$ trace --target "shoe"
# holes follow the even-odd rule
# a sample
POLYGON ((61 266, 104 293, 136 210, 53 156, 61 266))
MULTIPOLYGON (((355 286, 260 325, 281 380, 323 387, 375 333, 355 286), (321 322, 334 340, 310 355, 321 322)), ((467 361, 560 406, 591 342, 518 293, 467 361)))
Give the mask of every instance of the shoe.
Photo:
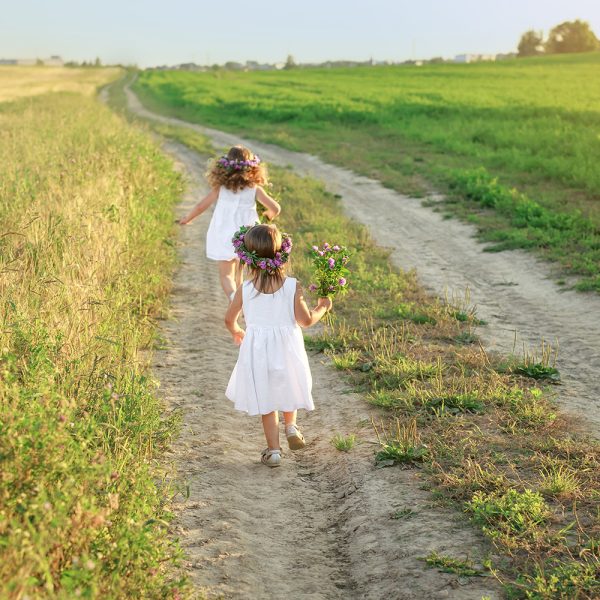
POLYGON ((298 450, 304 448, 306 444, 305 439, 303 435, 300 431, 296 425, 291 425, 286 428, 286 435, 289 447, 292 450, 298 450))
POLYGON ((281 462, 281 450, 269 450, 268 448, 262 451, 261 460, 262 464, 266 465, 270 467, 279 467, 281 462))

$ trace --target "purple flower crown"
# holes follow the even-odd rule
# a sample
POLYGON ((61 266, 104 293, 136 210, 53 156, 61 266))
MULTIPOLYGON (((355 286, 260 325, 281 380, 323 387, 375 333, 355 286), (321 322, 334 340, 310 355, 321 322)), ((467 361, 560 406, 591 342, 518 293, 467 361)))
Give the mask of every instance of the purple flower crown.
POLYGON ((286 233, 281 233, 282 241, 280 250, 276 252, 274 258, 268 258, 260 257, 254 252, 249 251, 244 244, 244 236, 251 227, 243 226, 234 234, 232 240, 234 251, 242 263, 251 268, 264 270, 270 274, 276 273, 289 259, 292 248, 292 238, 286 233))
POLYGON ((255 154, 252 159, 246 160, 233 159, 229 159, 225 154, 217 160, 216 165, 220 168, 222 168, 231 172, 240 171, 244 171, 256 167, 261 164, 261 160, 259 156, 255 154))

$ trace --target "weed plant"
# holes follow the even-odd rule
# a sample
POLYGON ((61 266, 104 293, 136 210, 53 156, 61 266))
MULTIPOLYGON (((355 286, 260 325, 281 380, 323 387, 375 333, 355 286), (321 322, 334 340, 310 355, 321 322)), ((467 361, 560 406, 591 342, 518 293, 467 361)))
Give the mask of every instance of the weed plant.
POLYGON ((425 459, 428 451, 427 447, 421 443, 419 434, 417 428, 416 420, 412 419, 406 423, 401 423, 399 419, 396 419, 394 424, 387 425, 382 422, 378 427, 373 420, 372 424, 380 447, 376 454, 375 459, 380 465, 389 466, 395 464, 409 464, 419 462, 425 459))
POLYGON ((484 573, 481 568, 477 568, 471 560, 462 560, 440 554, 433 550, 424 560, 429 567, 436 568, 442 572, 456 574, 463 577, 481 576, 484 573))
POLYGON ((332 438, 331 442, 336 449, 340 451, 347 452, 351 450, 354 446, 356 442, 356 436, 353 434, 345 435, 337 434, 332 438))

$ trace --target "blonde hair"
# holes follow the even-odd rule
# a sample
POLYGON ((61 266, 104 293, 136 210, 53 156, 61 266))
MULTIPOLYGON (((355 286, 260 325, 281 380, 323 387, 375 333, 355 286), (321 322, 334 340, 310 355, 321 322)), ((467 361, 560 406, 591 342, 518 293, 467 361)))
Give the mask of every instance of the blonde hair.
MULTIPOLYGON (((219 158, 214 158, 209 165, 209 169, 206 174, 207 179, 211 187, 218 187, 222 186, 234 192, 250 187, 263 186, 268 184, 268 175, 266 166, 262 163, 245 167, 242 169, 236 170, 225 168, 219 164, 219 158)), ((238 144, 238 146, 231 147, 226 156, 227 160, 238 161, 252 161, 256 156, 247 148, 238 144)))

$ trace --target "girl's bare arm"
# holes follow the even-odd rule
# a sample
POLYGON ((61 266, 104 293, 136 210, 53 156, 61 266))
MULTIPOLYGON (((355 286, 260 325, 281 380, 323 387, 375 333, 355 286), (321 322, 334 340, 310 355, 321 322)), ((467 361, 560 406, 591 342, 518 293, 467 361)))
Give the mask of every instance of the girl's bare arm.
POLYGON ((328 298, 319 298, 317 305, 314 310, 310 310, 304 298, 302 287, 297 284, 295 298, 295 303, 294 307, 295 311, 295 317, 298 324, 302 327, 310 327, 319 321, 332 307, 332 300, 328 298))
POLYGON ((256 200, 266 208, 265 215, 271 220, 275 218, 280 212, 281 208, 277 201, 270 197, 261 187, 257 187, 256 194, 256 200))
POLYGON ((240 286, 236 291, 234 296, 225 314, 225 325, 230 332, 235 343, 239 345, 244 338, 245 332, 238 324, 238 319, 242 309, 242 287, 240 286))
POLYGON ((217 200, 219 192, 219 188, 215 187, 199 202, 196 205, 188 214, 188 215, 179 220, 179 225, 185 225, 192 221, 193 219, 201 214, 208 208, 217 200))

